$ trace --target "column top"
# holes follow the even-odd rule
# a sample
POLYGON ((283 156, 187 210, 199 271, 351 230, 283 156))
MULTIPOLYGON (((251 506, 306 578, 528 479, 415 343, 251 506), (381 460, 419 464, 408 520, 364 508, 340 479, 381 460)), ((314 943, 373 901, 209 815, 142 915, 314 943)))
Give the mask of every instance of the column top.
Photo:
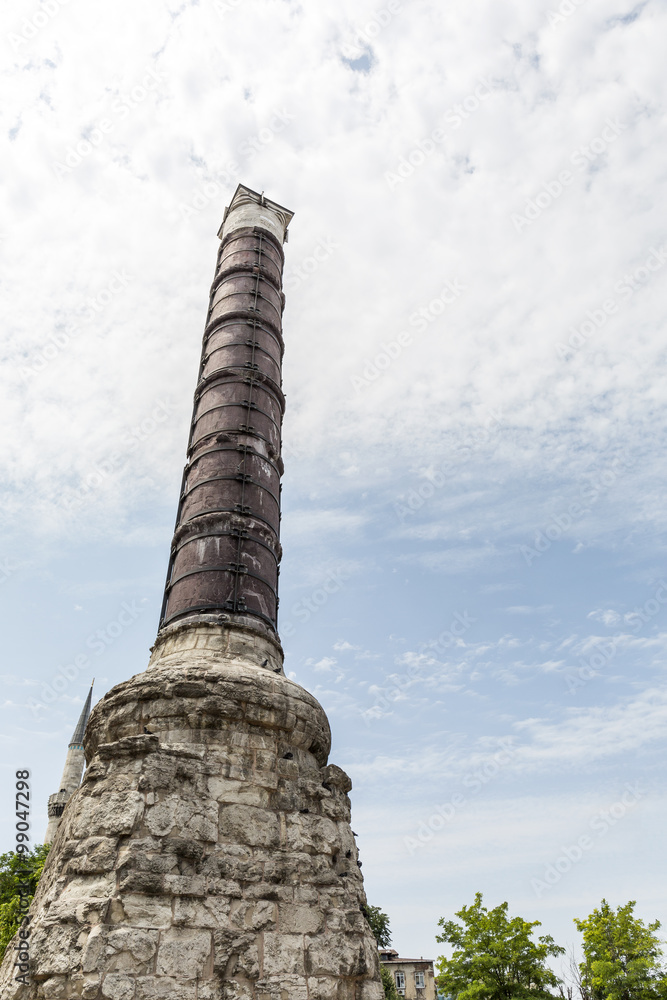
POLYGON ((258 193, 239 183, 229 205, 225 210, 223 221, 217 235, 221 240, 236 229, 252 227, 264 228, 276 237, 281 245, 287 241, 287 229, 294 213, 264 196, 264 192, 258 193))

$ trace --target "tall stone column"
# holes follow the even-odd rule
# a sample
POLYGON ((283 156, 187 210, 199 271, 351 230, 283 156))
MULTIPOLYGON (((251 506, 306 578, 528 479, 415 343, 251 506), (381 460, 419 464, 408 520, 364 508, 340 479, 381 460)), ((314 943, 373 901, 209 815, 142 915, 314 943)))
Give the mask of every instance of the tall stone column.
POLYGON ((283 655, 276 629, 281 463, 282 246, 292 213, 240 185, 225 215, 204 338, 203 353, 160 627, 147 670, 112 689, 93 709, 85 734, 87 768, 82 785, 67 802, 31 913, 30 984, 16 987, 10 945, 0 978, 1 996, 23 1000, 378 1000, 383 997, 376 944, 364 915, 365 900, 356 843, 350 827, 349 777, 329 760, 330 732, 326 715, 314 697, 283 674, 283 655))

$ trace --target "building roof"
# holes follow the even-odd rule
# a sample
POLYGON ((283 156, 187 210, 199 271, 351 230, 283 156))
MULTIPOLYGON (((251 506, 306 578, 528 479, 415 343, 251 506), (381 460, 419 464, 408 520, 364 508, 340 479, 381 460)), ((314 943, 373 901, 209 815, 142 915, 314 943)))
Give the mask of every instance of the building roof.
POLYGON ((401 958, 396 950, 389 948, 380 948, 379 951, 380 958, 383 964, 416 964, 423 963, 432 965, 435 960, 420 958, 401 958))
POLYGON ((87 722, 91 711, 91 704, 94 678, 90 690, 71 740, 69 746, 78 745, 83 745, 83 739, 87 722))
POLYGON ((403 958, 400 957, 396 958, 382 959, 382 963, 386 965, 389 964, 429 964, 433 965, 434 960, 421 958, 403 958))

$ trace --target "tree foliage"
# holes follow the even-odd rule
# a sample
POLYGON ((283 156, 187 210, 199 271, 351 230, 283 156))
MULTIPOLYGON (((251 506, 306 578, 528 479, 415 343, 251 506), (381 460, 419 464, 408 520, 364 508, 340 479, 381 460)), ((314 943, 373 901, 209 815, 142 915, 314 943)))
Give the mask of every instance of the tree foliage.
POLYGON ((647 925, 633 913, 635 901, 619 906, 615 912, 604 898, 599 908, 583 920, 574 918, 577 928, 583 935, 584 960, 579 965, 579 986, 583 1000, 659 1000, 667 997, 667 974, 661 964, 662 949, 660 940, 656 933, 661 926, 658 920, 647 925))
POLYGON ((394 977, 390 970, 385 965, 380 966, 382 985, 384 990, 385 1000, 401 1000, 396 987, 394 977))
MULTIPOLYGON (((378 907, 370 906, 364 906, 364 913, 379 948, 388 948, 391 942, 391 935, 388 915, 378 907)), ((385 1000, 400 1000, 395 984, 394 977, 389 969, 382 965, 380 967, 385 1000)))
POLYGON ((29 890, 28 900, 32 901, 40 879, 49 850, 49 845, 37 845, 33 850, 23 853, 9 852, 0 856, 0 961, 3 957, 7 946, 21 924, 19 883, 27 883, 29 890))
POLYGON ((378 907, 370 906, 365 906, 365 912, 366 918, 377 941, 378 947, 384 948, 389 946, 391 942, 391 934, 389 924, 389 916, 378 907))
POLYGON ((521 917, 508 918, 508 904, 504 903, 491 910, 483 906, 482 894, 477 892, 473 906, 465 906, 455 914, 462 923, 440 919, 439 924, 444 930, 435 940, 454 946, 451 959, 438 957, 438 985, 444 993, 455 996, 459 1000, 503 1000, 553 997, 548 987, 557 987, 560 980, 546 963, 549 957, 563 954, 564 950, 549 935, 533 940, 533 929, 540 925, 540 921, 526 922, 521 917))

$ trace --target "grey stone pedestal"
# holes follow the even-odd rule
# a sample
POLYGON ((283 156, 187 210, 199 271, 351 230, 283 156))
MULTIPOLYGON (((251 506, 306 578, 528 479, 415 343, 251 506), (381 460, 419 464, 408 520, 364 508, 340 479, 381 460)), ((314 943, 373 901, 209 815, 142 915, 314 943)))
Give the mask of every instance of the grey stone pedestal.
POLYGON ((67 804, 32 912, 30 987, 15 987, 10 948, 0 982, 3 1000, 65 1000, 320 1000, 382 1000, 376 944, 361 909, 365 901, 355 841, 350 828, 349 778, 339 767, 327 764, 331 733, 323 709, 309 693, 283 675, 280 646, 250 628, 199 623, 172 627, 160 636, 147 671, 112 689, 93 710, 86 733, 87 770, 82 785, 67 804))

